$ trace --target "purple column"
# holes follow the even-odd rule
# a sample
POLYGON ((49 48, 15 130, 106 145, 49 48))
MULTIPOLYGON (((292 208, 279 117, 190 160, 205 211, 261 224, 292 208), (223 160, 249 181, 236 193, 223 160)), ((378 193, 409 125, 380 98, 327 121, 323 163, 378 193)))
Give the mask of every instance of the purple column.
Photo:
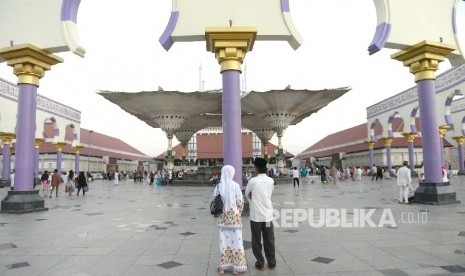
POLYGON ((4 144, 3 147, 3 154, 2 173, 2 178, 3 180, 7 180, 10 179, 11 167, 11 161, 10 148, 10 144, 4 144))
POLYGON ((434 88, 435 80, 421 80, 417 82, 417 88, 419 97, 420 117, 422 124, 421 126, 422 130, 422 141, 424 161, 425 179, 425 183, 442 183, 442 175, 441 164, 442 166, 440 140, 438 130, 437 114, 436 110, 435 87, 434 88))
POLYGON ((18 84, 19 91, 16 132, 15 172, 15 177, 14 181, 15 185, 15 191, 32 191, 33 187, 33 177, 35 166, 34 164, 35 160, 34 156, 35 142, 36 116, 37 86, 29 84, 18 84))
POLYGON ((414 149, 413 142, 408 142, 408 147, 409 163, 409 167, 411 172, 415 172, 414 157, 414 149))
POLYGON ((62 156, 62 152, 61 150, 57 150, 57 166, 58 174, 61 175, 62 156))
POLYGON ((371 147, 369 147, 369 155, 370 167, 370 171, 373 167, 374 165, 374 159, 373 148, 371 147))
POLYGON ((41 149, 37 148, 35 150, 35 174, 37 178, 39 175, 39 158, 40 150, 41 149))
POLYGON ((240 71, 232 70, 226 70, 222 72, 223 88, 222 102, 223 124, 223 142, 224 164, 231 165, 235 168, 235 173, 234 180, 242 186, 242 145, 241 122, 241 109, 240 86, 240 71))
POLYGON ((81 153, 77 152, 75 154, 75 174, 77 175, 79 171, 80 158, 80 154, 81 153))
POLYGON ((444 151, 443 136, 442 138, 440 134, 439 138, 440 144, 441 160, 441 165, 445 167, 446 168, 444 155, 444 151))
POLYGON ((386 150, 387 162, 387 169, 388 171, 392 171, 392 167, 391 152, 391 148, 390 146, 386 146, 386 150))
POLYGON ((458 144, 458 151, 459 165, 459 169, 460 171, 464 171, 465 170, 464 161, 463 148, 463 144, 459 143, 458 144))

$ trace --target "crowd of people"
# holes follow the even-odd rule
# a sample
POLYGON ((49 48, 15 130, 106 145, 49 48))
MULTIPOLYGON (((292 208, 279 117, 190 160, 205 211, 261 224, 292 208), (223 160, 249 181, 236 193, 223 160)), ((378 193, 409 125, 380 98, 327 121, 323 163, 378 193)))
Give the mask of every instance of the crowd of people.
POLYGON ((59 197, 59 187, 62 183, 65 187, 65 191, 70 197, 77 190, 76 196, 79 196, 80 191, 82 190, 82 194, 85 195, 85 193, 88 189, 88 178, 83 171, 78 173, 80 174, 75 174, 73 170, 66 172, 66 174, 60 174, 56 168, 51 174, 46 169, 42 174, 40 178, 35 178, 34 183, 34 188, 41 185, 42 189, 43 196, 49 196, 51 199, 55 191, 55 197, 59 197))

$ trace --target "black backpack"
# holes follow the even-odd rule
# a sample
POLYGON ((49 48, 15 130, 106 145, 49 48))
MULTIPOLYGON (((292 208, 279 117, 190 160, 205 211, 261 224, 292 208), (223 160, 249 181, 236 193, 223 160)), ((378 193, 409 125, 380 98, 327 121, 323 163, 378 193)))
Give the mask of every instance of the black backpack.
POLYGON ((213 200, 210 205, 210 211, 212 215, 217 215, 223 213, 223 202, 219 193, 213 200))

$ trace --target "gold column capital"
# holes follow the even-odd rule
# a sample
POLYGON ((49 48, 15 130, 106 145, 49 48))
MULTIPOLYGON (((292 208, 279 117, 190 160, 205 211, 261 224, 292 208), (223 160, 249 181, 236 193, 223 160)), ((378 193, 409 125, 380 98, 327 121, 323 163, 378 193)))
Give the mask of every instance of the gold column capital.
POLYGON ((66 144, 65 142, 56 142, 58 143, 54 144, 58 152, 61 152, 63 148, 66 144))
POLYGON ((375 148, 374 147, 376 143, 377 142, 371 141, 365 141, 365 143, 369 146, 367 147, 371 150, 375 148))
POLYGON ((456 144, 463 145, 465 142, 465 136, 456 136, 451 138, 453 139, 458 143, 456 144))
POLYGON ((85 147, 81 145, 78 145, 74 147, 75 153, 79 154, 81 149, 82 149, 85 147))
POLYGON ((405 132, 401 134, 406 138, 409 143, 413 143, 416 136, 416 134, 411 132, 405 132))
POLYGON ((221 72, 228 70, 234 70, 242 72, 241 65, 247 52, 252 50, 257 33, 257 29, 254 27, 207 27, 205 30, 206 41, 207 45, 207 50, 214 53, 221 67, 221 72))
POLYGON ((50 70, 52 65, 63 62, 62 58, 30 44, 23 44, 0 49, 0 57, 7 61, 7 65, 13 67, 15 76, 18 76, 17 84, 31 84, 39 87, 39 79, 43 77, 45 71, 50 70))
POLYGON ((14 133, 0 132, 0 139, 2 140, 2 144, 5 145, 11 145, 12 141, 16 136, 14 133))
POLYGON ((448 130, 450 130, 451 127, 447 125, 442 125, 438 127, 439 134, 441 138, 444 138, 445 135, 448 130))
POLYGON ((438 69, 439 63, 443 61, 448 54, 455 50, 454 46, 447 44, 425 40, 391 55, 391 58, 403 62, 404 66, 409 67, 411 73, 415 75, 415 82, 423 80, 436 80, 435 71, 438 69))
POLYGON ((385 144, 385 147, 390 147, 392 145, 393 139, 394 138, 387 137, 383 137, 382 140, 384 140, 385 144))
POLYGON ((36 138, 35 141, 35 148, 38 149, 39 149, 41 144, 45 142, 45 139, 40 138, 36 138))

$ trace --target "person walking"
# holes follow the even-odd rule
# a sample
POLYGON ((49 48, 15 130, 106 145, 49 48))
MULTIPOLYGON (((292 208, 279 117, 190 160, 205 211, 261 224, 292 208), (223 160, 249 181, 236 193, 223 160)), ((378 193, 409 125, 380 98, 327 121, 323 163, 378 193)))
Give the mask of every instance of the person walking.
POLYGON ((244 204, 241 188, 233 179, 236 170, 230 165, 224 165, 221 171, 221 178, 219 184, 215 187, 214 194, 213 194, 215 198, 219 193, 223 202, 223 212, 218 219, 220 255, 220 264, 217 271, 222 276, 226 270, 231 270, 233 275, 238 275, 245 272, 247 270, 247 266, 242 236, 242 223, 241 216, 244 204))
POLYGON ((52 189, 50 193, 49 197, 52 198, 53 191, 56 190, 56 197, 58 197, 58 188, 60 183, 61 177, 58 173, 58 171, 59 170, 55 169, 51 176, 51 185, 52 189))
POLYGON ((308 182, 308 172, 306 167, 303 167, 301 171, 301 175, 303 184, 307 184, 308 182))
POLYGON ((383 170, 381 166, 379 166, 377 167, 376 176, 376 181, 379 179, 381 179, 382 181, 383 177, 383 170))
POLYGON ((78 190, 77 191, 77 196, 79 196, 79 193, 82 188, 83 194, 84 196, 85 194, 85 189, 84 189, 87 185, 87 179, 84 172, 79 172, 79 175, 77 181, 78 190))
POLYGON ((377 169, 376 165, 373 165, 371 172, 372 174, 372 182, 375 178, 376 176, 377 178, 377 169))
POLYGON ((333 184, 337 184, 338 176, 337 177, 338 170, 334 164, 330 170, 330 174, 332 179, 333 184))
POLYGON ((299 170, 298 172, 297 167, 295 167, 291 170, 291 174, 293 179, 293 184, 294 188, 296 187, 296 183, 297 183, 297 187, 298 189, 300 185, 299 180, 299 170))
POLYGON ((404 203, 406 204, 410 204, 408 198, 409 190, 409 186, 411 186, 411 173, 409 168, 408 167, 408 162, 404 161, 402 167, 398 169, 397 174, 396 172, 397 180, 397 185, 399 188, 399 202, 400 204, 404 203))
POLYGON ((10 188, 13 192, 14 188, 15 174, 15 170, 13 170, 10 175, 10 188))
POLYGON ((42 190, 45 197, 48 193, 48 181, 49 177, 48 172, 46 169, 41 176, 41 178, 40 180, 42 184, 43 188, 43 190, 42 190))
POLYGON ((253 253, 256 259, 255 267, 259 270, 264 271, 265 261, 262 252, 262 245, 261 241, 263 235, 263 243, 265 255, 269 268, 273 270, 276 268, 275 247, 275 242, 273 222, 273 207, 271 198, 274 187, 274 180, 266 175, 267 167, 267 160, 262 158, 257 157, 254 161, 254 168, 257 174, 257 176, 250 179, 245 192, 249 200, 250 206, 250 218, 252 246, 253 253))
POLYGON ((118 186, 119 184, 119 174, 116 170, 114 173, 114 186, 118 186))
POLYGON ((75 183, 74 176, 74 172, 71 170, 70 170, 67 175, 67 179, 65 192, 69 192, 68 193, 71 198, 73 192, 74 192, 75 183))

